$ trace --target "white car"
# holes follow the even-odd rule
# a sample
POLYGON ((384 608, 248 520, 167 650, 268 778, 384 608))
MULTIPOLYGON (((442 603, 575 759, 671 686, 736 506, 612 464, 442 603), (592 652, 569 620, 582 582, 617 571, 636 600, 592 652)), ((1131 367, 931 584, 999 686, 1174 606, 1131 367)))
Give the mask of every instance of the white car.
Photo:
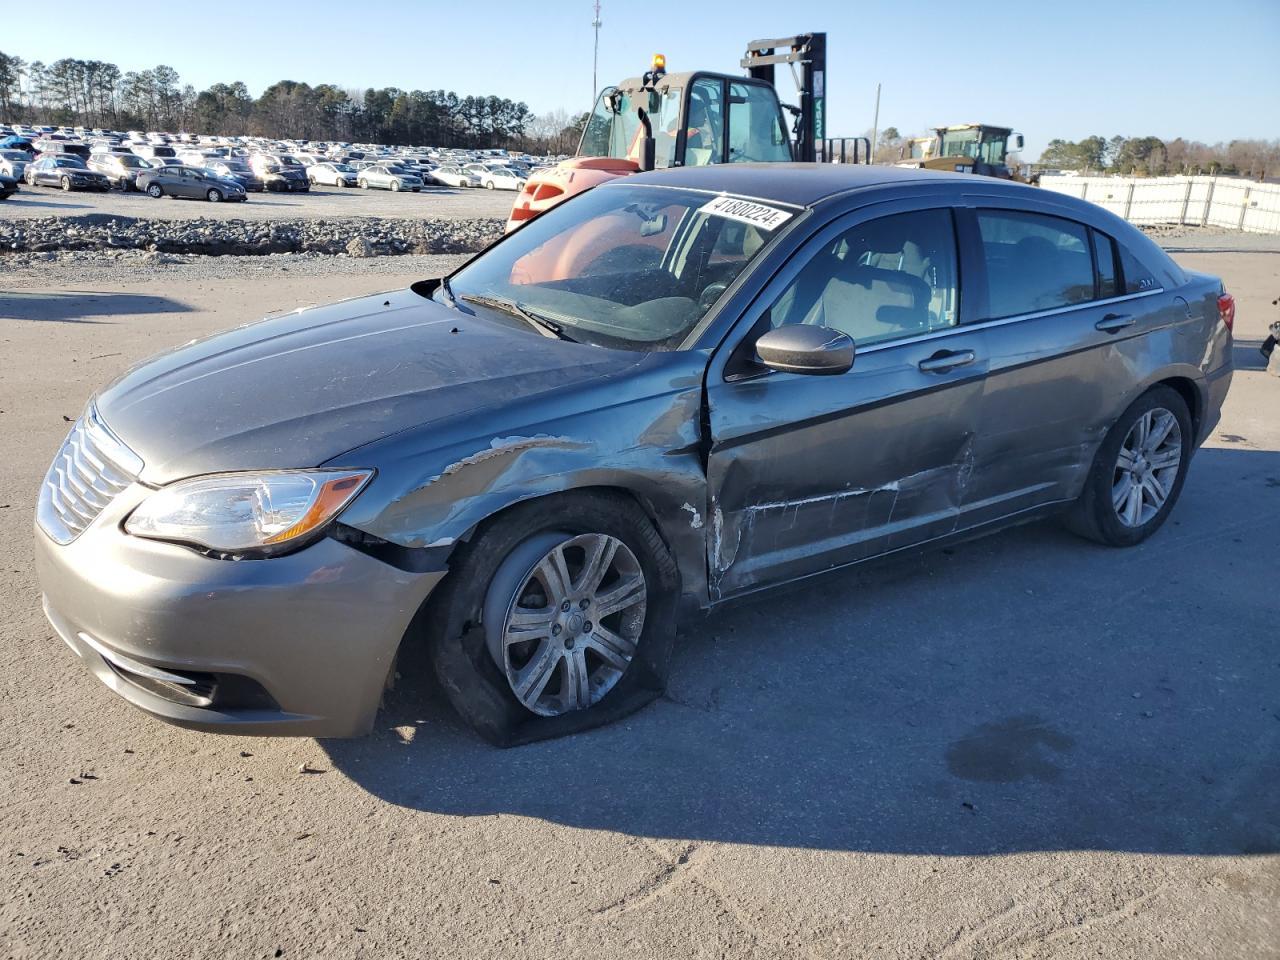
POLYGON ((480 176, 482 186, 491 190, 498 189, 521 190, 526 180, 516 171, 500 165, 494 165, 489 167, 485 173, 480 176))
POLYGON ((431 172, 430 176, 438 183, 456 187, 477 187, 481 185, 479 178, 464 171, 456 165, 442 165, 431 172))
POLYGON ((19 180, 23 179, 26 167, 31 158, 29 154, 22 150, 4 149, 0 151, 0 174, 19 180))
POLYGON ((307 168, 308 179, 312 185, 327 185, 339 187, 355 187, 358 183, 357 169, 349 164, 333 161, 327 161, 314 164, 307 168))

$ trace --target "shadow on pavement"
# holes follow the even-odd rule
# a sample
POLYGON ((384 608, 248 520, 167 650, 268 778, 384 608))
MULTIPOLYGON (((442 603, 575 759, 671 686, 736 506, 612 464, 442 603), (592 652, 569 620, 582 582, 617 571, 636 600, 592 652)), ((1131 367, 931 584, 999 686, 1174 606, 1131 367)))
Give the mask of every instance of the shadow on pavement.
POLYGON ((71 291, 51 292, 7 291, 0 290, 0 318, 48 322, 81 323, 109 323, 113 321, 88 319, 95 316, 134 315, 190 312, 191 308, 185 303, 165 297, 96 291, 71 291))
MULTIPOLYGON (((1275 581, 1280 519, 1280 452, 1207 449, 1198 454, 1180 503, 1166 527, 1141 547, 1116 551, 1076 539, 1048 521, 957 546, 828 575, 733 606, 683 630, 667 697, 617 725, 574 737, 505 751, 483 745, 464 730, 428 683, 403 681, 368 739, 322 742, 336 766, 370 793, 400 806, 459 816, 512 814, 641 836, 893 853, 972 855, 1033 850, 1095 849, 1174 854, 1270 854, 1280 850, 1280 651, 1275 644, 1280 607, 1275 581)), ((419 678, 424 666, 411 660, 402 675, 419 678)))
POLYGON ((91 205, 59 200, 55 202, 36 199, 29 192, 32 188, 24 187, 18 193, 10 196, 6 202, 8 212, 13 212, 16 207, 44 207, 55 208, 59 210, 80 209, 89 209, 91 205))

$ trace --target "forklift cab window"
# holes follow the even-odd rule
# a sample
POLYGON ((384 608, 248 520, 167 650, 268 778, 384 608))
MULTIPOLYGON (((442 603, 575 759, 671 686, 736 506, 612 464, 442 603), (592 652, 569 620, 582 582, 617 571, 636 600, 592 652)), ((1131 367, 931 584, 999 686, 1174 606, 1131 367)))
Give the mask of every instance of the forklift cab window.
POLYGON ((688 166, 712 164, 722 162, 724 142, 724 117, 722 97, 722 80, 706 78, 695 81, 691 86, 688 112, 684 164, 688 166))
POLYGON ((678 133, 681 113, 683 88, 679 87, 669 87, 663 92, 658 114, 653 119, 653 125, 655 141, 655 167, 661 169, 673 166, 676 161, 676 138, 678 133))
POLYGON ((789 141, 783 128, 776 98, 772 91, 758 85, 732 83, 730 87, 729 102, 729 162, 786 162, 792 159, 789 141))
POLYGON ((640 130, 640 124, 632 95, 609 86, 602 91, 584 131, 578 154, 582 156, 627 158, 640 130))

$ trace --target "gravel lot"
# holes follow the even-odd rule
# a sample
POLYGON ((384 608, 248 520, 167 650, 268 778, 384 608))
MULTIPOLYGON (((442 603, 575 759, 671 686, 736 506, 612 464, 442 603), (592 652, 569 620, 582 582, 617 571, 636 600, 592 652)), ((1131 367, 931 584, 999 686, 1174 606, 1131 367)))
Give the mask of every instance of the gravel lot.
POLYGON ((80 192, 64 193, 53 188, 22 186, 19 192, 0 204, 0 220, 54 216, 76 217, 93 214, 175 220, 203 218, 261 220, 352 217, 398 218, 423 217, 457 218, 496 217, 506 220, 516 194, 512 191, 428 187, 420 193, 317 187, 305 194, 253 193, 245 203, 217 203, 169 198, 155 200, 142 193, 113 191, 108 193, 80 192))
MULTIPOLYGON (((1127 552, 1096 548, 1044 522, 947 550, 828 576, 724 611, 683 629, 670 695, 622 724, 571 739, 497 752, 465 734, 410 662, 372 737, 357 741, 231 739, 173 729, 139 714, 92 679, 45 625, 30 561, 35 490, 68 425, 94 388, 153 351, 278 310, 386 289, 441 270, 451 258, 218 257, 160 266, 82 256, 0 273, 0 887, 0 954, 6 957, 763 957, 1280 957, 1280 666, 1276 564, 1280 519, 1280 381, 1262 371, 1256 348, 1280 290, 1280 255, 1180 254, 1185 266, 1222 274, 1239 300, 1237 375, 1220 428, 1195 462, 1174 519, 1151 542, 1127 552)), ((431 203, 434 198, 351 195, 353 203, 431 203)), ((67 202, 153 202, 137 198, 72 196, 67 202)))

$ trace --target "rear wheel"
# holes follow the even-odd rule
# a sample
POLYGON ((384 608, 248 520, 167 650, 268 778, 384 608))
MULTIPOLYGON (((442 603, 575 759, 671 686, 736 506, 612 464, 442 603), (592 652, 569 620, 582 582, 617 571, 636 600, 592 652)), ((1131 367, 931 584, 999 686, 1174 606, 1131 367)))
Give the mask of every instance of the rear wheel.
POLYGON ((499 744, 519 743, 585 729, 627 714, 660 693, 665 683, 674 630, 674 615, 678 584, 674 561, 646 515, 625 496, 592 491, 523 504, 496 518, 454 556, 450 579, 431 603, 432 656, 440 681, 456 711, 481 735, 499 744))
POLYGON ((1169 386, 1157 386, 1139 397, 1116 421, 1098 451, 1081 495, 1067 517, 1068 527, 1080 535, 1111 546, 1132 546, 1148 538, 1165 522, 1181 491, 1193 448, 1193 424, 1184 398, 1169 386))
POLYGON ((164 194, 163 188, 157 183, 153 183, 148 186, 147 191, 149 196, 156 199, 161 198, 164 194))

